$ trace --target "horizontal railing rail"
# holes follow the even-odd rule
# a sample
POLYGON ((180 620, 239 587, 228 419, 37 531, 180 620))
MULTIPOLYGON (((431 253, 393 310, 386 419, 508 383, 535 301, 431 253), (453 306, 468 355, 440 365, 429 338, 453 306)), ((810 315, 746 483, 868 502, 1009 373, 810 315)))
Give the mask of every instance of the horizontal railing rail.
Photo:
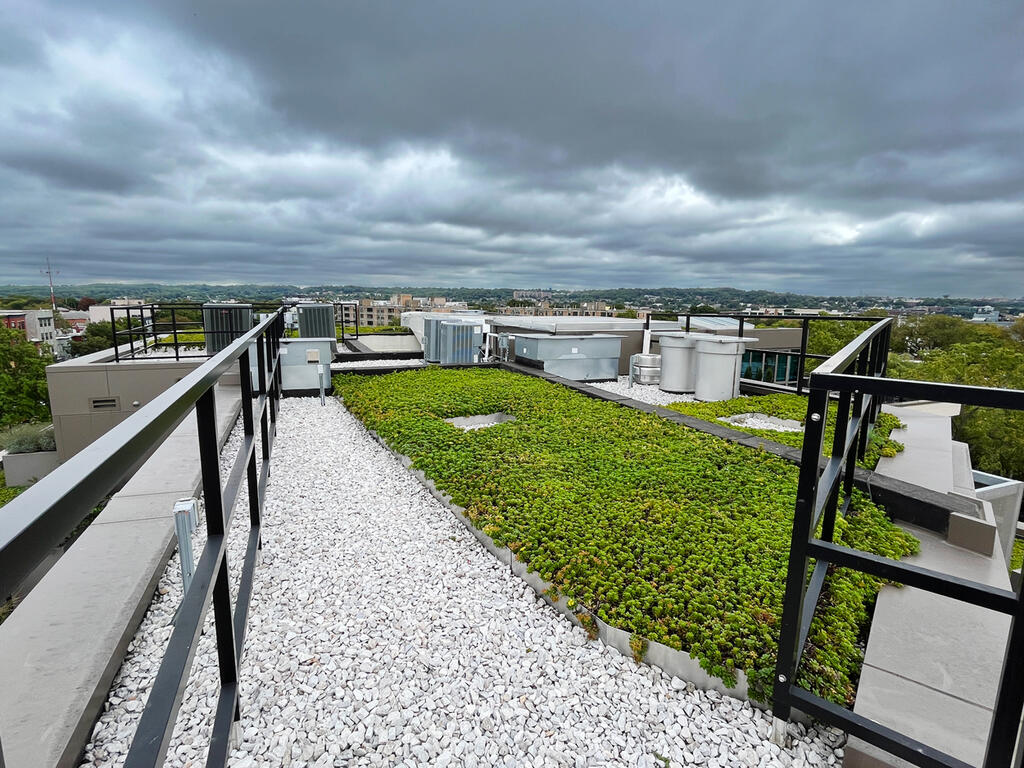
MULTIPOLYGON (((11 595, 44 557, 72 531, 98 503, 124 484, 194 408, 196 416, 208 536, 127 758, 127 767, 162 765, 208 605, 213 602, 221 685, 220 702, 214 724, 208 765, 226 765, 228 736, 239 715, 238 669, 257 554, 261 546, 261 520, 281 392, 280 343, 283 332, 282 307, 239 338, 6 505, 0 518, 0 594, 11 595), (237 364, 242 398, 243 441, 222 484, 221 477, 214 386, 237 364), (250 530, 234 608, 230 599, 226 546, 232 511, 241 495, 243 481, 247 489, 250 530), (258 384, 253 386, 253 367, 258 384)), ((2 727, 0 722, 0 768, 3 764, 2 727)))
POLYGON ((885 376, 892 320, 887 318, 867 329, 810 374, 807 413, 790 550, 773 696, 775 717, 787 721, 794 707, 917 766, 964 768, 968 765, 958 758, 826 700, 796 685, 797 673, 811 623, 829 567, 847 568, 1009 615, 1010 627, 983 768, 1008 768, 1013 762, 1024 702, 1024 604, 1022 594, 843 546, 833 541, 836 518, 846 514, 850 506, 857 460, 863 457, 875 419, 885 398, 937 401, 1024 411, 1024 391, 891 379, 885 376), (823 439, 830 401, 836 403, 836 418, 831 458, 822 464, 823 439), (808 577, 809 560, 816 561, 808 577))

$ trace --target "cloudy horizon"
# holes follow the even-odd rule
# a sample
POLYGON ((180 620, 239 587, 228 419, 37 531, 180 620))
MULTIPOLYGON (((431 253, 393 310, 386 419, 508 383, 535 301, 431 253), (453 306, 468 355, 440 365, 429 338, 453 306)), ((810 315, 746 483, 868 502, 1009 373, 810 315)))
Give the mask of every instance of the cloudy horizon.
POLYGON ((1017 2, 718 5, 522 1, 516 4, 280 2, 13 2, 0 14, 0 283, 39 283, 44 260, 52 259, 61 283, 121 281, 519 287, 725 286, 831 295, 1017 295, 1024 284, 1024 53, 1024 7, 1017 2))

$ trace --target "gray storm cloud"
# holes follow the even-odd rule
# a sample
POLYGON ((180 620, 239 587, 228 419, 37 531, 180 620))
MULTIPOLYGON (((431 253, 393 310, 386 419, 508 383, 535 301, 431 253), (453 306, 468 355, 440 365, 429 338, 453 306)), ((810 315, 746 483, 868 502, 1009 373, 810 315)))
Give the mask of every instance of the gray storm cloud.
POLYGON ((1024 284, 1024 53, 1024 7, 1017 3, 701 4, 572 2, 440 3, 43 3, 12 0, 0 14, 0 282, 37 282, 39 262, 50 256, 68 280, 277 281, 316 283, 596 286, 727 285, 833 293, 1016 295, 1024 284))

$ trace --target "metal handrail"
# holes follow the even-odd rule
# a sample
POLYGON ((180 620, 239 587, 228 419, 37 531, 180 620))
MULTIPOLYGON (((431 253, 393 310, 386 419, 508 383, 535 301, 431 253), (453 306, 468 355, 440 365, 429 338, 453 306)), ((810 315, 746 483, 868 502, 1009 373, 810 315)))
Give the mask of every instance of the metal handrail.
POLYGON ((912 737, 818 697, 795 683, 797 670, 826 572, 831 567, 844 567, 1010 615, 1010 625, 983 768, 1005 768, 1020 761, 1016 746, 1024 699, 1024 591, 1010 591, 842 546, 833 541, 836 516, 845 515, 850 505, 857 459, 862 457, 883 398, 897 397, 1020 410, 1024 410, 1024 391, 890 379, 885 376, 892 320, 885 318, 861 334, 809 375, 808 407, 790 549, 772 705, 777 718, 784 721, 797 708, 916 765, 940 768, 968 768, 966 763, 912 737), (838 395, 832 457, 822 470, 821 461, 823 438, 831 395, 838 395), (814 572, 808 577, 809 560, 815 560, 814 572), (839 505, 840 492, 846 499, 839 505))
MULTIPOLYGON (((283 307, 277 311, 12 502, 0 520, 0 583, 9 589, 100 500, 132 474, 194 407, 196 416, 207 534, 207 539, 182 605, 125 762, 132 768, 154 768, 163 764, 207 611, 212 603, 220 678, 220 693, 212 730, 207 765, 226 766, 232 734, 240 716, 239 667, 256 564, 262 547, 261 522, 281 391, 280 346, 283 330, 283 307), (243 441, 222 484, 214 385, 238 361, 242 404, 243 441), (249 505, 249 533, 235 602, 231 599, 226 551, 233 509, 240 496, 244 477, 249 505), (255 349, 258 384, 252 382, 251 351, 255 349)), ((0 768, 5 764, 0 742, 0 768)))
POLYGON ((277 313, 255 327, 68 460, 7 504, 0 518, 0 596, 8 597, 54 546, 60 543, 102 499, 131 476, 190 411, 199 399, 242 355, 253 341, 264 334, 276 321, 277 313))

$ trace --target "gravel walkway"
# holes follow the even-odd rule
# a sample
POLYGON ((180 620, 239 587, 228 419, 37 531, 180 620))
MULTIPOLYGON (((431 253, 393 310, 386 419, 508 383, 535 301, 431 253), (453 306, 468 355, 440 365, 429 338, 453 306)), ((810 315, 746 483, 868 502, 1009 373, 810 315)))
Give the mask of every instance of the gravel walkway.
POLYGON ((616 382, 595 382, 590 385, 617 394, 626 396, 638 401, 653 405, 664 406, 677 402, 692 402, 696 399, 691 394, 680 394, 665 392, 659 389, 658 385, 648 385, 634 384, 631 389, 628 384, 628 376, 619 376, 616 382))
MULTIPOLYGON (((750 705, 693 687, 592 641, 536 598, 532 591, 506 570, 334 400, 290 399, 282 403, 264 531, 264 561, 257 573, 243 663, 241 742, 232 759, 232 766, 518 766, 796 766, 837 764, 843 752, 826 746, 837 734, 792 727, 794 747, 784 751, 766 741, 770 718, 750 705)), ((151 637, 165 635, 168 609, 173 609, 175 564, 171 564, 151 609, 116 680, 84 765, 119 765, 163 646, 151 637)), ((211 631, 200 645, 167 765, 202 765, 217 683, 211 631)))

